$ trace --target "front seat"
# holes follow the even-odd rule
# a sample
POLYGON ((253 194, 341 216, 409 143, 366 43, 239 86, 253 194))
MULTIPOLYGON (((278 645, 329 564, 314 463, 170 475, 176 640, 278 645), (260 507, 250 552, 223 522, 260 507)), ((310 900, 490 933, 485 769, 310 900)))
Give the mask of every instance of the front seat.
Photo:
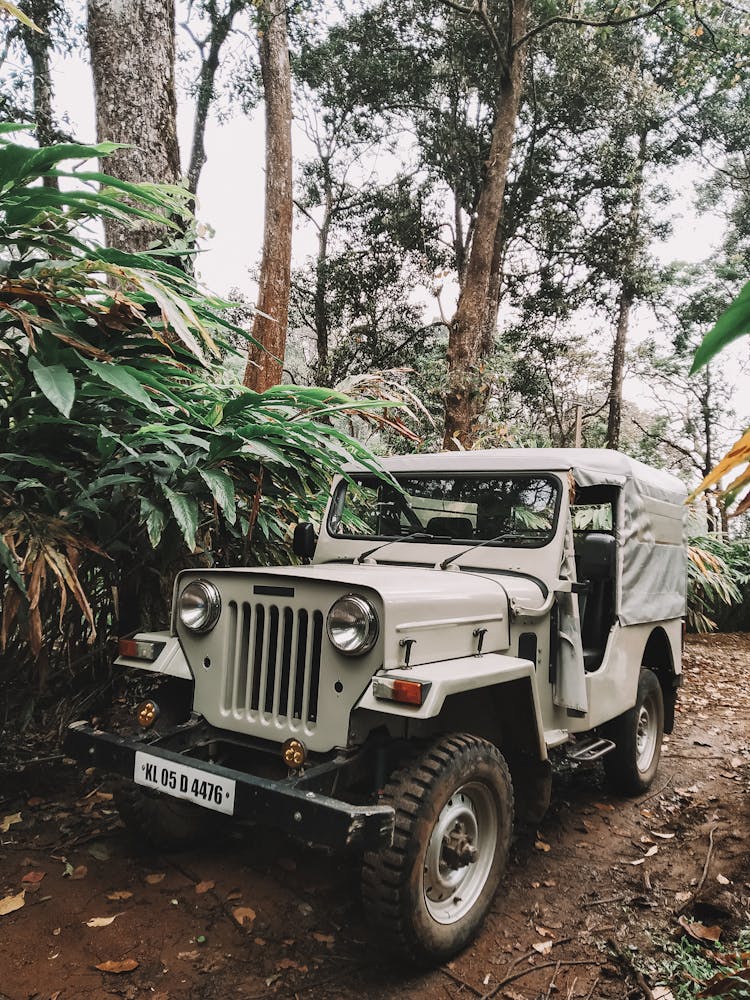
POLYGON ((446 536, 452 539, 466 539, 471 540, 473 537, 473 526, 470 519, 463 517, 441 516, 435 516, 428 521, 425 529, 427 533, 439 536, 446 536))
POLYGON ((607 639, 613 618, 616 556, 617 543, 614 535, 592 531, 576 538, 575 547, 577 575, 579 582, 586 584, 586 590, 580 597, 579 608, 580 612, 584 665, 587 672, 596 669, 602 662, 607 639))

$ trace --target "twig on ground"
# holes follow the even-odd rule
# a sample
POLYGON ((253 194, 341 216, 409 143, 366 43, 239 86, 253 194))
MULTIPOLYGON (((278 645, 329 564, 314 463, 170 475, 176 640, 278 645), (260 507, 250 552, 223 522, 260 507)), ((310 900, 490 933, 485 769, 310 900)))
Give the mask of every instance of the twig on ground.
POLYGON ((574 966, 593 965, 600 966, 600 959, 594 960, 560 960, 557 962, 547 962, 534 966, 530 966, 506 977, 500 982, 489 992, 484 994, 481 1000, 492 1000, 499 992, 503 988, 513 982, 528 975, 530 975, 543 969, 558 966, 574 966))
POLYGON ((591 999, 598 984, 599 980, 599 975, 597 975, 590 989, 588 994, 586 996, 585 1000, 591 1000, 591 999))
POLYGON ((614 896, 602 898, 584 902, 580 905, 584 908, 587 908, 614 902, 618 902, 626 900, 628 898, 627 894, 620 894, 614 896))
POLYGON ((574 976, 573 980, 568 990, 566 1000, 572 1000, 574 990, 577 984, 578 978, 577 976, 574 976))
POLYGON ((661 788, 655 792, 651 793, 633 804, 638 807, 648 801, 661 795, 671 784, 674 778, 674 774, 673 773, 661 788))
POLYGON ((560 961, 557 961, 551 980, 546 993, 545 1000, 550 1000, 551 995, 552 991, 555 986, 555 981, 560 969, 560 961))
POLYGON ((637 984, 642 991, 644 995, 645 1000, 654 1000, 654 995, 647 983, 642 973, 634 967, 633 968, 637 984))
POLYGON ((714 848, 714 834, 717 828, 718 824, 714 824, 709 831, 709 843, 704 865, 701 876, 695 888, 688 899, 678 908, 674 912, 677 917, 684 912, 695 903, 705 883, 707 876, 714 848))
POLYGON ((458 975, 444 966, 440 966, 440 971, 449 978, 459 985, 471 990, 477 997, 482 997, 482 991, 463 979, 458 975))

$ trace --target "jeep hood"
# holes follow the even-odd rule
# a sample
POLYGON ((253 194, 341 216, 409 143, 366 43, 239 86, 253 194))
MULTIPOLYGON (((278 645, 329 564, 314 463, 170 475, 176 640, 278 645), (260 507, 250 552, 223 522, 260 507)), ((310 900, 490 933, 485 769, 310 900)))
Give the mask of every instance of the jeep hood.
POLYGON ((391 669, 404 665, 409 649, 409 665, 413 666, 470 655, 478 652, 480 641, 483 652, 509 649, 509 598, 514 598, 523 606, 536 607, 543 602, 544 596, 539 585, 527 577, 462 571, 446 571, 406 565, 363 564, 359 565, 326 563, 300 567, 187 571, 178 578, 175 597, 189 579, 201 576, 212 579, 222 592, 228 586, 236 598, 252 602, 261 593, 267 602, 277 590, 279 606, 284 604, 284 592, 299 597, 304 592, 325 615, 333 603, 344 594, 355 592, 367 597, 376 608, 380 622, 378 666, 391 669))

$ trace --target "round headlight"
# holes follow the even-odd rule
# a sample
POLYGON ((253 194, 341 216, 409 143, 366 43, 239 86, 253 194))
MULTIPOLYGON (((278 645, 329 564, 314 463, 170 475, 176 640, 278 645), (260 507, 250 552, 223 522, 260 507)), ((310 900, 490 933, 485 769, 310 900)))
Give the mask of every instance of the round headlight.
POLYGON ((328 636, 332 644, 344 655, 361 655, 372 649, 378 636, 379 624, 376 611, 367 599, 361 596, 351 594, 338 599, 330 609, 326 623, 328 636))
POLYGON ((217 623, 221 609, 221 601, 218 589, 210 582, 203 580, 199 580, 189 583, 180 594, 178 605, 178 612, 180 620, 185 627, 193 632, 202 633, 211 630, 217 623))

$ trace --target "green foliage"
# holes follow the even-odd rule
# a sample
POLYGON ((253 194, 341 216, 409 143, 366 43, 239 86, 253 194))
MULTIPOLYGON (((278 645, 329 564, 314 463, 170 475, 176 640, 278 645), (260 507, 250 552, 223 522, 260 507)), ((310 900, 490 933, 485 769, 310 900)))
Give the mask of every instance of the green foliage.
POLYGON ((349 396, 329 390, 280 386, 258 395, 229 379, 218 359, 226 336, 249 338, 225 317, 222 302, 201 296, 190 277, 169 262, 165 250, 131 255, 103 248, 86 234, 92 220, 154 217, 174 228, 173 212, 184 213, 184 194, 176 189, 121 184, 97 173, 65 169, 66 161, 104 155, 113 147, 59 146, 38 150, 14 141, 7 125, 0 137, 0 583, 3 587, 1 643, 19 670, 33 660, 41 681, 49 664, 92 662, 116 632, 162 621, 172 570, 185 564, 261 562, 278 558, 291 522, 321 510, 331 473, 350 455, 372 467, 368 453, 329 421, 331 415, 358 409, 349 396), (64 192, 41 186, 37 181, 49 176, 65 178, 64 192))
POLYGON ((750 282, 748 282, 729 306, 720 316, 714 325, 705 336, 695 353, 691 373, 697 372, 729 344, 743 335, 750 333, 750 282))
POLYGON ((727 611, 743 601, 743 595, 750 580, 750 548, 747 542, 724 543, 714 537, 703 536, 691 539, 688 548, 688 600, 687 623, 691 631, 704 632, 716 630, 719 616, 727 623, 727 611))
POLYGON ((723 997, 727 1000, 750 1000, 750 967, 748 963, 748 933, 744 930, 733 945, 717 950, 699 944, 686 936, 675 943, 666 946, 667 957, 662 964, 660 979, 667 979, 676 1000, 700 1000, 711 997, 723 997))

